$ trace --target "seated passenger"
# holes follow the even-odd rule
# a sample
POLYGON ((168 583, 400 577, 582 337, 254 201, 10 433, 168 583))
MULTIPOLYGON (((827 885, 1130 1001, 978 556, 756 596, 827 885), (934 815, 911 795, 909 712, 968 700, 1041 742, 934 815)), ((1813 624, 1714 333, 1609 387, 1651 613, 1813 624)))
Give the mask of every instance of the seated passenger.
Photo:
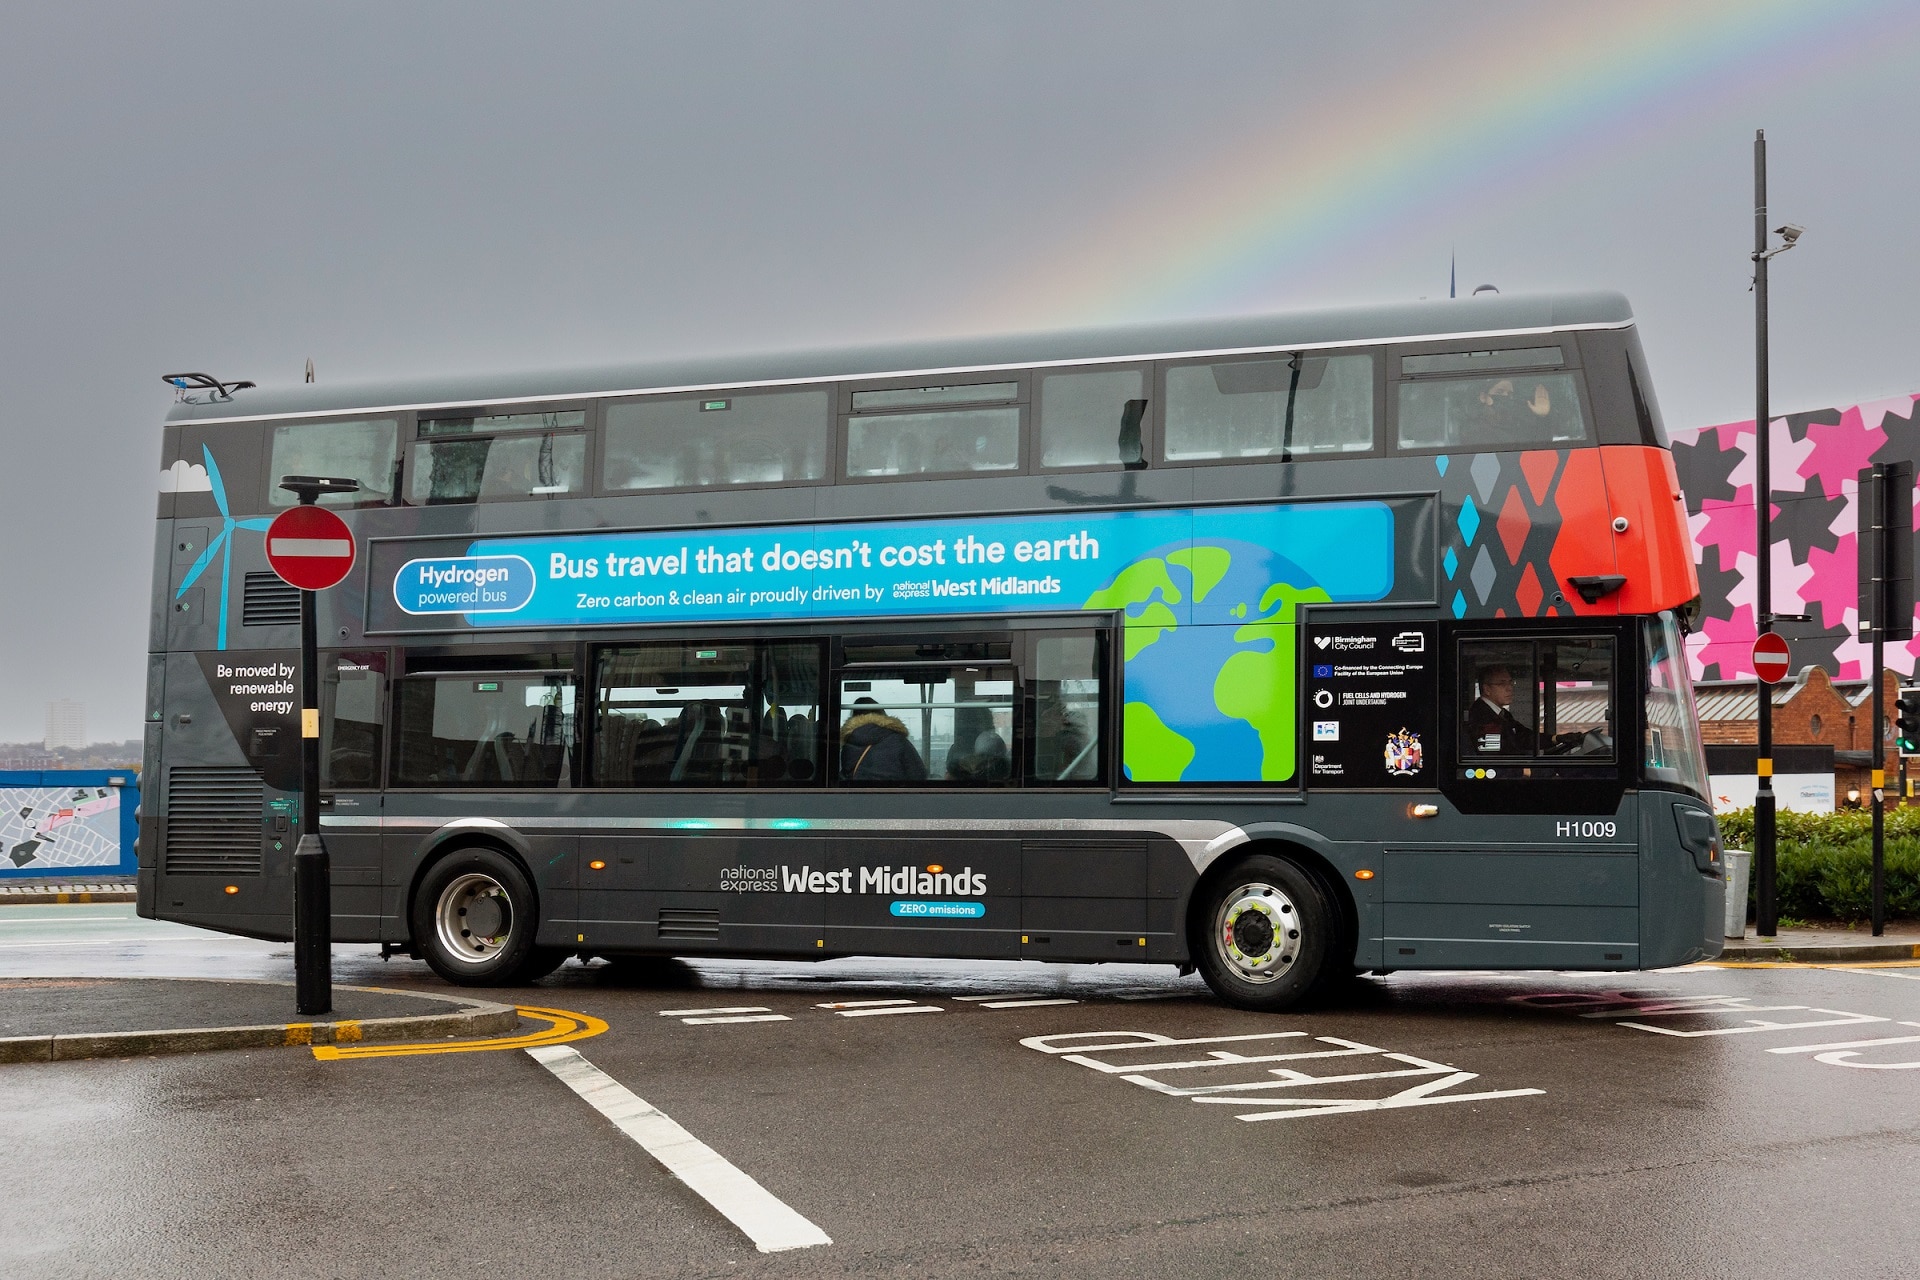
POLYGON ((957 746, 948 752, 946 773, 949 780, 961 782, 986 783, 1005 781, 1011 776, 1011 755, 1004 739, 994 730, 986 730, 977 735, 971 753, 961 751, 957 746))
POLYGON ((842 727, 840 734, 842 745, 841 778, 849 782, 878 782, 923 781, 927 776, 925 764, 910 740, 905 725, 885 712, 873 698, 861 697, 852 706, 853 713, 842 727))

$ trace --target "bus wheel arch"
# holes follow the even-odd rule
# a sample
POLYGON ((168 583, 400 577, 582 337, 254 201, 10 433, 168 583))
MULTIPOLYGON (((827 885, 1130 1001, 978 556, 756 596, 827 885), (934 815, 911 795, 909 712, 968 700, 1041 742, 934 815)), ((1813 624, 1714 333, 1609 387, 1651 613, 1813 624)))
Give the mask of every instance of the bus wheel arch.
POLYGON ((1239 1008, 1278 1012, 1310 1004, 1352 974, 1357 938, 1357 909, 1343 879, 1323 855, 1304 844, 1280 838, 1255 837, 1216 857, 1193 887, 1185 912, 1189 958, 1218 996, 1239 1008))
POLYGON ((462 986, 501 986, 537 980, 557 968, 568 952, 535 945, 539 919, 539 893, 520 853, 502 840, 470 836, 444 840, 423 857, 407 897, 407 919, 412 948, 444 979, 462 986))

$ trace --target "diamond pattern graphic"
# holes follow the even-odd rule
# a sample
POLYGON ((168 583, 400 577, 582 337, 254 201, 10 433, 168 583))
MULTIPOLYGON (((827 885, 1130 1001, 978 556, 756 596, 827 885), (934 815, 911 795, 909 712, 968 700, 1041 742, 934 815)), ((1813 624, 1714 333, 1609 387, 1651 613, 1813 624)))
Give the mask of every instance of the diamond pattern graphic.
POLYGON ((1438 472, 1440 476, 1445 477, 1450 464, 1449 455, 1436 455, 1435 464, 1438 472))
POLYGON ((1527 513, 1520 488, 1516 486, 1509 489, 1496 523, 1496 530, 1510 563, 1519 564, 1521 553, 1532 523, 1527 513))
POLYGON ((1456 619, 1464 618, 1467 607, 1467 602, 1463 592, 1457 590, 1451 605, 1452 611, 1456 619))
POLYGON ((1470 580, 1474 586, 1481 605, 1485 604, 1499 575, 1486 545, 1484 543, 1479 550, 1470 573, 1470 580))
POLYGON ((1466 545, 1471 546, 1481 522, 1481 517, 1470 494, 1463 498, 1461 509, 1456 521, 1466 545))
POLYGON ((1533 564, 1528 562, 1515 591, 1515 597, 1524 615, 1529 617, 1538 616, 1539 607, 1544 593, 1533 564))
POLYGON ((1456 552, 1452 547, 1448 547, 1443 558, 1443 565, 1446 575, 1449 580, 1453 579, 1457 571, 1459 563, 1459 558, 1456 552))
POLYGON ((1534 506, 1539 507, 1545 504, 1560 463, 1558 452, 1537 450, 1521 454, 1520 463, 1534 506))
POLYGON ((1501 466, 1498 456, 1493 454, 1481 454, 1476 456, 1471 466, 1471 473, 1483 504, 1491 504, 1495 485, 1499 478, 1501 466))

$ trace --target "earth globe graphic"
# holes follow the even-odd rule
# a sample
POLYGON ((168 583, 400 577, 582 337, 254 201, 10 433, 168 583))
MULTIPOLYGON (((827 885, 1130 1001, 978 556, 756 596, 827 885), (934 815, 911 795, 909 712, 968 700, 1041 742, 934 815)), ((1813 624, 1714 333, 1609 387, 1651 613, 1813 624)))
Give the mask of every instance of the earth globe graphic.
POLYGON ((1125 703, 1122 710, 1126 776, 1135 781, 1281 781, 1294 776, 1296 747, 1295 626, 1298 605, 1331 598, 1299 565, 1271 548, 1231 538, 1167 544, 1142 554, 1086 600, 1084 608, 1124 610, 1125 703))

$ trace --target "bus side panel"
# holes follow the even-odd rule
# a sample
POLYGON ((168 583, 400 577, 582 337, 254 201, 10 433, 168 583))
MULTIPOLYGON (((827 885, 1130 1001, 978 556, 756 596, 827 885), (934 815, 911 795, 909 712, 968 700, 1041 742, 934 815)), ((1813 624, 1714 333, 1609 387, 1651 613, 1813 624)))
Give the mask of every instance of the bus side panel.
POLYGON ((1720 870, 1703 874, 1694 856, 1680 842, 1678 814, 1687 810, 1704 811, 1706 807, 1696 799, 1664 792, 1650 791, 1641 793, 1642 968, 1657 968, 1715 958, 1723 947, 1725 904, 1725 876, 1720 870))
POLYGON ((832 866, 852 869, 855 895, 825 898, 825 949, 844 953, 1014 959, 1019 953, 1022 849, 1019 840, 976 836, 930 837, 915 831, 896 835, 838 835, 832 842, 832 866), (936 868, 950 877, 964 876, 985 890, 978 894, 926 888, 936 868), (870 876, 885 875, 884 887, 861 892, 863 870, 870 876), (981 915, 938 913, 974 911, 977 903, 981 915))
POLYGON ((249 936, 279 940, 291 938, 293 834, 299 819, 285 792, 268 786, 246 753, 211 689, 198 653, 172 652, 165 662, 166 717, 159 734, 161 766, 154 786, 143 792, 143 818, 149 806, 156 806, 154 902, 161 918, 249 936))
POLYGON ((1594 837, 1584 830, 1603 823, 1534 815, 1482 815, 1474 823, 1481 837, 1416 846, 1396 842, 1384 857, 1385 961, 1388 969, 1505 968, 1633 969, 1641 966, 1639 857, 1631 842, 1637 829, 1637 797, 1628 795, 1606 827, 1619 835, 1594 837))

